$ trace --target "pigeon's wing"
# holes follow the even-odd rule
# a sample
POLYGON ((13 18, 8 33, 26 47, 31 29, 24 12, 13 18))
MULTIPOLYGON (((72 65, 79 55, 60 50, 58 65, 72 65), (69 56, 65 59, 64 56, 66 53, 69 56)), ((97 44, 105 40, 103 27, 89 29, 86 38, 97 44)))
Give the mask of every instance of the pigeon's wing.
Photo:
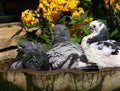
POLYGON ((24 53, 22 49, 20 48, 18 48, 17 51, 17 55, 13 63, 11 64, 10 69, 15 70, 22 68, 22 61, 24 57, 24 53))
POLYGON ((97 42, 96 45, 99 51, 100 49, 102 54, 107 56, 116 55, 118 54, 120 49, 118 45, 117 46, 114 42, 106 41, 99 41, 101 42, 97 42))
POLYGON ((22 62, 21 61, 17 61, 13 63, 12 63, 10 67, 10 69, 15 70, 23 68, 22 67, 22 62))
POLYGON ((80 46, 77 45, 69 42, 64 42, 66 43, 59 43, 53 46, 52 50, 51 48, 49 52, 47 52, 49 59, 50 64, 51 64, 53 69, 64 69, 75 68, 79 67, 86 66, 86 63, 82 61, 87 61, 83 59, 85 59, 85 56, 82 51, 80 46))
POLYGON ((120 58, 119 60, 120 56, 120 51, 119 47, 115 47, 118 46, 110 42, 106 41, 99 41, 101 42, 92 43, 89 47, 87 51, 86 49, 86 54, 88 59, 89 59, 90 62, 94 62, 98 64, 99 67, 119 67, 120 65, 120 58))
POLYGON ((110 43, 115 47, 119 49, 120 49, 120 45, 117 41, 113 40, 108 40, 105 42, 109 42, 110 43))

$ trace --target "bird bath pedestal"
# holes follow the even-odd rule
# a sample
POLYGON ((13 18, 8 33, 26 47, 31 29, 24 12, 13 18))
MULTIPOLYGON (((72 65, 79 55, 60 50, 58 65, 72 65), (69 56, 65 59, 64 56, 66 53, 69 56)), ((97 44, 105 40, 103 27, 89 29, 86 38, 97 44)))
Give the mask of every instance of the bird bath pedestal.
POLYGON ((106 68, 99 71, 95 71, 91 72, 78 70, 62 70, 48 71, 44 71, 26 70, 25 69, 14 71, 1 71, 0 74, 0 91, 36 91, 120 91, 120 68, 106 68))

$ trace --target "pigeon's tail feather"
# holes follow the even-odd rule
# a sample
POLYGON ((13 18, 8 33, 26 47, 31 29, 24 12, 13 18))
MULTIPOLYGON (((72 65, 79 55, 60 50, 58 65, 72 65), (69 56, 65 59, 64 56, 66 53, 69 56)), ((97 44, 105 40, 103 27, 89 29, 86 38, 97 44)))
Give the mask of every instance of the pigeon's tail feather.
POLYGON ((10 69, 15 70, 22 68, 22 62, 20 61, 19 61, 12 63, 11 67, 10 68, 10 69))

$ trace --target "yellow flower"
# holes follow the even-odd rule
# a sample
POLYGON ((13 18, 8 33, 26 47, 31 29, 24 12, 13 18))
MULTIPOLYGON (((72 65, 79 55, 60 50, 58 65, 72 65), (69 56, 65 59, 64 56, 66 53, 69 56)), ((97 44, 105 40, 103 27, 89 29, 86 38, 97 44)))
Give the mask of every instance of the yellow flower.
POLYGON ((60 4, 61 5, 62 4, 63 5, 68 1, 66 0, 54 0, 55 3, 59 5, 60 4))
POLYGON ((45 7, 44 6, 43 3, 40 3, 38 7, 41 8, 45 7))
POLYGON ((114 4, 114 0, 110 0, 110 5, 113 5, 114 4))
POLYGON ((41 15, 37 13, 36 16, 39 18, 41 15))
POLYGON ((79 0, 68 0, 66 5, 65 6, 65 11, 69 11, 70 9, 70 11, 76 8, 77 8, 77 6, 79 2, 79 0))
POLYGON ((38 13, 42 8, 46 7, 41 3, 40 3, 37 9, 38 13))
POLYGON ((109 4, 109 2, 111 6, 112 5, 116 2, 113 0, 104 0, 105 4, 109 4))
POLYGON ((109 0, 104 0, 105 4, 108 4, 109 2, 109 0))
POLYGON ((47 0, 49 3, 53 1, 54 0, 47 0))
POLYGON ((113 8, 115 14, 116 13, 120 10, 120 0, 104 0, 104 1, 106 5, 105 6, 107 9, 111 7, 113 8))
POLYGON ((116 3, 116 9, 120 10, 120 4, 116 3))
POLYGON ((83 8, 79 8, 77 7, 80 2, 79 0, 42 0, 38 1, 40 2, 38 7, 36 11, 28 10, 24 11, 24 13, 21 18, 21 20, 23 20, 27 22, 28 25, 31 20, 32 22, 32 23, 30 24, 35 24, 35 22, 33 22, 34 21, 36 16, 38 18, 41 16, 37 13, 40 12, 41 12, 42 9, 42 13, 43 17, 47 19, 52 23, 56 23, 57 20, 60 19, 60 15, 59 11, 66 11, 64 12, 68 11, 71 12, 72 17, 73 16, 77 16, 84 13, 84 12, 83 8))
POLYGON ((83 8, 78 7, 80 8, 78 8, 79 14, 84 14, 84 12, 83 8))
POLYGON ((31 21, 31 17, 30 18, 29 16, 23 19, 27 22, 31 21))
POLYGON ((35 19, 31 21, 31 25, 34 25, 39 23, 39 20, 35 18, 33 18, 35 19))
POLYGON ((24 13, 23 11, 21 17, 23 18, 24 17, 28 14, 29 10, 28 8, 26 11, 25 9, 24 13))
POLYGON ((51 22, 55 24, 56 22, 60 17, 59 13, 55 11, 51 13, 51 22))
POLYGON ((39 20, 37 20, 38 16, 37 18, 37 11, 35 10, 28 10, 30 9, 26 10, 23 12, 22 11, 21 20, 25 22, 26 22, 27 26, 31 25, 38 24, 39 20))
POLYGON ((92 21, 93 19, 91 16, 90 18, 87 18, 82 22, 85 23, 92 21))
POLYGON ((41 3, 46 6, 49 6, 49 4, 47 0, 41 0, 41 3))
POLYGON ((84 12, 83 8, 78 7, 80 8, 77 9, 72 11, 72 16, 78 16, 82 14, 84 14, 84 12))
POLYGON ((93 17, 91 17, 90 16, 89 21, 93 21, 93 17))
POLYGON ((79 16, 79 12, 78 11, 74 11, 73 13, 72 11, 72 16, 79 16))

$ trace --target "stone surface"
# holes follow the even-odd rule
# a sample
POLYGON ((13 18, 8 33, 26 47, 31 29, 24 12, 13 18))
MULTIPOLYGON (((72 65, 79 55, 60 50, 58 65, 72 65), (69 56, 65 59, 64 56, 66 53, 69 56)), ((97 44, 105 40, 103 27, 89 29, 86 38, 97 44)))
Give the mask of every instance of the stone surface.
POLYGON ((20 23, 18 22, 13 23, 15 22, 11 23, 0 24, 0 44, 1 42, 0 47, 0 62, 1 64, 2 60, 11 59, 15 58, 17 53, 15 48, 18 48, 14 46, 17 46, 17 43, 20 38, 24 36, 25 32, 24 31, 19 34, 21 35, 16 36, 12 38, 11 38, 15 33, 21 29, 20 23))
POLYGON ((0 52, 0 61, 8 59, 14 59, 15 58, 17 54, 17 50, 15 49, 10 49, 12 50, 8 50, 6 51, 0 52))
POLYGON ((14 23, 9 23, 7 24, 1 24, 0 27, 0 41, 1 45, 0 43, 0 49, 8 48, 8 47, 12 46, 16 46, 16 45, 18 41, 18 39, 20 39, 25 33, 26 32, 22 32, 19 36, 15 36, 14 38, 11 38, 15 33, 21 29, 20 24, 19 26, 17 22, 16 24, 14 23), (9 26, 11 27, 8 27, 9 26))
POLYGON ((24 70, 12 71, 1 71, 0 74, 0 91, 8 91, 9 88, 9 91, 45 91, 120 91, 120 68, 106 68, 99 71, 95 71, 91 72, 78 70, 64 70, 46 71, 42 71, 28 70, 22 69, 24 70))

